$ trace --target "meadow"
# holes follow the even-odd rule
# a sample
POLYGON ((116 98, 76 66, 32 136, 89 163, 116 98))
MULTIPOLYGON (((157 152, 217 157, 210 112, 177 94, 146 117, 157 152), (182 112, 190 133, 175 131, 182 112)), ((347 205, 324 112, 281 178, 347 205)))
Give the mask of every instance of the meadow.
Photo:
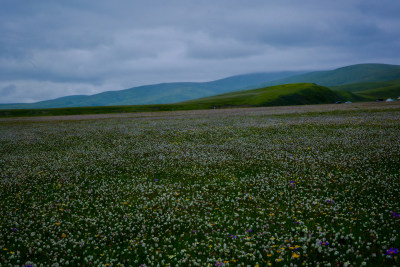
POLYGON ((239 109, 136 114, 129 117, 74 118, 69 120, 50 119, 46 120, 0 120, 0 266, 400 266, 400 248, 400 103, 325 105, 337 110, 314 108, 286 107, 287 112, 275 112, 273 108, 239 109))

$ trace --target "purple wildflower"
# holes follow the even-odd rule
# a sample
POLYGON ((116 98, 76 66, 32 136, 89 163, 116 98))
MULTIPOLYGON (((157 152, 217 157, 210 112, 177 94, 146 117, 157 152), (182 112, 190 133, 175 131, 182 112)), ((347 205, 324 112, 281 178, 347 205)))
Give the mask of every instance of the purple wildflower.
POLYGON ((400 216, 400 215, 395 212, 392 212, 393 219, 394 218, 399 218, 400 216))
POLYGON ((392 255, 400 253, 398 252, 400 251, 396 248, 391 247, 391 248, 386 250, 386 255, 392 255))
POLYGON ((329 245, 329 242, 327 241, 323 242, 320 242, 321 245, 329 245))

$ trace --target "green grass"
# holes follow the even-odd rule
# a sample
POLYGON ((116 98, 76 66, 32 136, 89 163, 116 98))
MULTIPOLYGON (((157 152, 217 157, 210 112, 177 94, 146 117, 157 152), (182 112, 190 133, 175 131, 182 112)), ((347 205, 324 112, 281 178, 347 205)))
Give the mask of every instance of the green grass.
POLYGON ((0 117, 15 117, 38 116, 52 116, 73 115, 96 114, 128 113, 131 112, 141 112, 164 111, 179 110, 184 109, 182 105, 161 105, 148 105, 126 106, 115 106, 107 107, 109 106, 91 107, 82 107, 60 108, 38 109, 20 109, 4 110, 0 110, 0 117))

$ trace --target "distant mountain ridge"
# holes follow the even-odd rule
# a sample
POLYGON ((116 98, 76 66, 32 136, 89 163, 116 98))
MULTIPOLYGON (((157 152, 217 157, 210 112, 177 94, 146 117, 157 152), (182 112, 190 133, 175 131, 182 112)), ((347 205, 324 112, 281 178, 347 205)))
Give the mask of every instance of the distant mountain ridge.
POLYGON ((325 86, 336 86, 355 83, 378 82, 397 80, 400 80, 400 65, 395 65, 371 63, 372 64, 360 64, 343 67, 328 71, 316 71, 275 80, 270 82, 260 83, 259 86, 262 87, 282 84, 299 83, 314 83, 325 86))
POLYGON ((385 95, 384 91, 393 94, 397 93, 397 89, 383 89, 381 82, 386 82, 400 80, 400 65, 376 64, 358 64, 332 70, 308 72, 296 72, 254 73, 234 76, 214 81, 197 83, 193 82, 166 83, 142 86, 116 91, 109 91, 89 96, 85 95, 79 95, 69 96, 28 104, 4 104, 0 105, 0 109, 23 109, 94 106, 113 106, 130 105, 163 104, 174 103, 223 94, 233 92, 285 84, 302 83, 312 83, 328 87, 334 90, 342 90, 342 92, 337 91, 337 94, 351 98, 361 100, 371 99, 375 96, 385 95), (368 90, 376 90, 363 93, 365 94, 349 94, 357 91, 365 91, 362 87, 356 90, 349 84, 364 84, 368 90), (367 83, 374 83, 370 87, 367 83))
POLYGON ((295 71, 285 71, 281 72, 259 73, 253 73, 233 76, 209 82, 186 82, 166 83, 147 85, 116 91, 108 91, 92 95, 75 95, 62 97, 55 99, 42 101, 34 103, 0 104, 0 109, 22 109, 72 107, 99 106, 139 105, 148 104, 162 104, 171 103, 220 94, 250 88, 256 88, 259 83, 296 75, 305 72, 295 71))

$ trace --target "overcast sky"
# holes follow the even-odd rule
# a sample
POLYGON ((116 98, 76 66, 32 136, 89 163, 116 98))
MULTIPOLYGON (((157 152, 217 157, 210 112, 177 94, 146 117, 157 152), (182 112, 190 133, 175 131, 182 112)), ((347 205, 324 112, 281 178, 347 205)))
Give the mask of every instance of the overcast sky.
POLYGON ((304 0, 300 1, 290 0, 142 0, 0 0, 0 103, 32 102, 74 94, 92 94, 104 91, 123 89, 146 84, 182 81, 208 81, 243 73, 291 70, 313 70, 330 69, 358 63, 377 63, 400 64, 400 0, 304 0))

